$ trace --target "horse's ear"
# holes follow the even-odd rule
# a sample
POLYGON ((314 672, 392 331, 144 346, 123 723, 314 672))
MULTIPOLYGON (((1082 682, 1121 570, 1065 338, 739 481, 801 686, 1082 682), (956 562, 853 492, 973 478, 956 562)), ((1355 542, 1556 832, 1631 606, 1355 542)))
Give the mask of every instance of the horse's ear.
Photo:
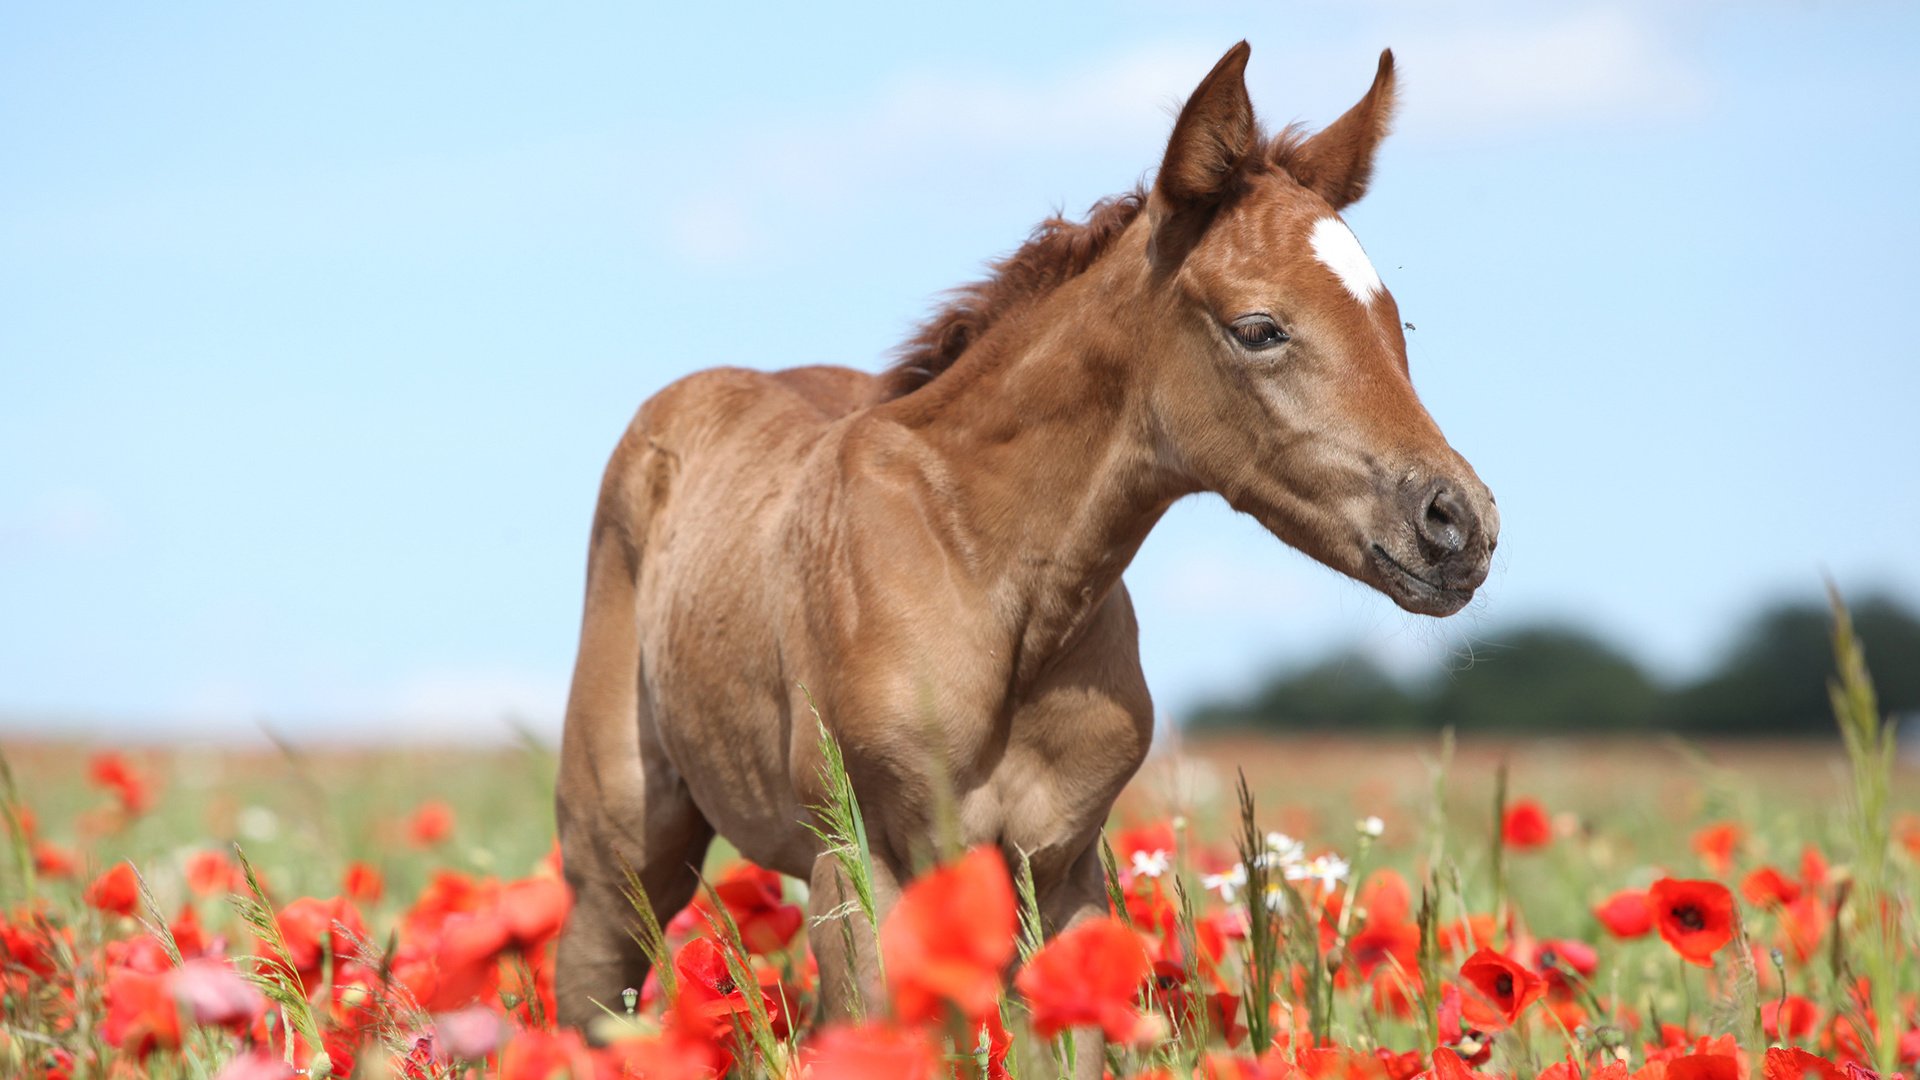
POLYGON ((1251 102, 1243 77, 1251 47, 1242 40, 1223 56, 1188 99, 1175 124, 1156 182, 1156 192, 1176 209, 1213 203, 1226 193, 1245 160, 1257 150, 1258 136, 1251 102))
POLYGON ((1340 118, 1304 142, 1290 147, 1281 142, 1276 144, 1281 163, 1299 184, 1322 195, 1337 211, 1363 197, 1370 181, 1376 149, 1388 131, 1395 102, 1394 58, 1390 49, 1382 51, 1373 85, 1363 98, 1340 118))

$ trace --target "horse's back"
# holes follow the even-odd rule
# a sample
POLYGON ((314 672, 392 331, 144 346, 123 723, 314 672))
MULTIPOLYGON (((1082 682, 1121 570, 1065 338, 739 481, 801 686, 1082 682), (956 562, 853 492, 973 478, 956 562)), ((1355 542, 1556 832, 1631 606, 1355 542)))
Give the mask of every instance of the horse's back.
POLYGON ((642 592, 701 593, 709 599, 717 576, 734 579, 762 568, 753 564, 771 555, 783 508, 799 497, 809 472, 807 464, 838 421, 871 401, 875 376, 848 368, 817 366, 766 372, 740 368, 710 368, 673 382, 643 404, 609 467, 609 481, 622 474, 617 490, 648 492, 646 520, 630 523, 651 564, 642 576, 642 592))
POLYGON ((642 405, 636 420, 659 443, 670 445, 692 439, 704 445, 754 438, 763 428, 779 424, 775 435, 785 437, 802 428, 829 423, 869 402, 876 379, 871 374, 844 367, 810 366, 768 372, 736 367, 709 368, 670 383, 642 405))

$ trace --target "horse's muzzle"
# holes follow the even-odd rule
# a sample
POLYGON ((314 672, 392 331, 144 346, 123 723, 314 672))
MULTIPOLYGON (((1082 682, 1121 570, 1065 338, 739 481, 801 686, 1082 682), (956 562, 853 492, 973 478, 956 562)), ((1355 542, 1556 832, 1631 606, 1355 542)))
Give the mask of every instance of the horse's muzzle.
POLYGON ((1397 531, 1411 542, 1393 543, 1373 542, 1369 554, 1385 592, 1404 608, 1422 614, 1449 615, 1463 608, 1486 578, 1498 537, 1499 515, 1490 493, 1476 478, 1458 479, 1438 475, 1421 482, 1402 484, 1398 493, 1398 507, 1406 527, 1397 531))

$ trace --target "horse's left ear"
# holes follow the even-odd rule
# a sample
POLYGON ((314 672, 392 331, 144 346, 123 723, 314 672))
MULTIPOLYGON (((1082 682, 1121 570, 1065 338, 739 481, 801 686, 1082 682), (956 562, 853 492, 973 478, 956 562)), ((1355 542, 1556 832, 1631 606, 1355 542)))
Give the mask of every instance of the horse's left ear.
POLYGON ((1365 195, 1371 176, 1376 149, 1388 130, 1395 103, 1394 59, 1390 49, 1382 51, 1373 85, 1363 98, 1336 121, 1299 145, 1282 149, 1286 169, 1301 185, 1321 195, 1338 211, 1365 195))

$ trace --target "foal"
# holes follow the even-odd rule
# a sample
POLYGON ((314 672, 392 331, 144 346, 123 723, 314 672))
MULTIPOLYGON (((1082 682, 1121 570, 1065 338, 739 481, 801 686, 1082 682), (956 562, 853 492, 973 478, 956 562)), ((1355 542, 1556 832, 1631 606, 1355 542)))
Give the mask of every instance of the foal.
MULTIPOLYGON (((962 840, 1026 853, 1049 931, 1107 911, 1096 839, 1113 801, 1147 754, 1154 719, 1122 572, 1166 508, 1189 493, 1216 492, 1292 546, 1424 615, 1457 612, 1485 578, 1498 527, 1492 496, 1426 413, 1410 383, 1398 309, 1337 212, 1363 195, 1393 102, 1393 57, 1383 52, 1371 90, 1341 118, 1313 137, 1261 135, 1244 83, 1245 42, 1222 57, 1180 112, 1152 189, 1100 203, 1083 225, 1053 221, 925 327, 893 369, 878 378, 844 368, 700 371, 643 404, 607 466, 593 525, 582 637, 566 720, 557 797, 560 841, 577 903, 558 948, 558 1009, 563 1023, 583 1026, 647 974, 621 887, 632 866, 664 923, 695 894, 696 868, 717 831, 754 862, 809 881, 815 917, 842 907, 844 881, 804 822, 823 795, 808 689, 839 744, 866 816, 882 910, 929 845, 933 792, 949 791, 962 840)), ((840 932, 812 935, 828 1011, 844 1014, 856 994, 881 1007, 869 962, 844 956, 840 932)))

